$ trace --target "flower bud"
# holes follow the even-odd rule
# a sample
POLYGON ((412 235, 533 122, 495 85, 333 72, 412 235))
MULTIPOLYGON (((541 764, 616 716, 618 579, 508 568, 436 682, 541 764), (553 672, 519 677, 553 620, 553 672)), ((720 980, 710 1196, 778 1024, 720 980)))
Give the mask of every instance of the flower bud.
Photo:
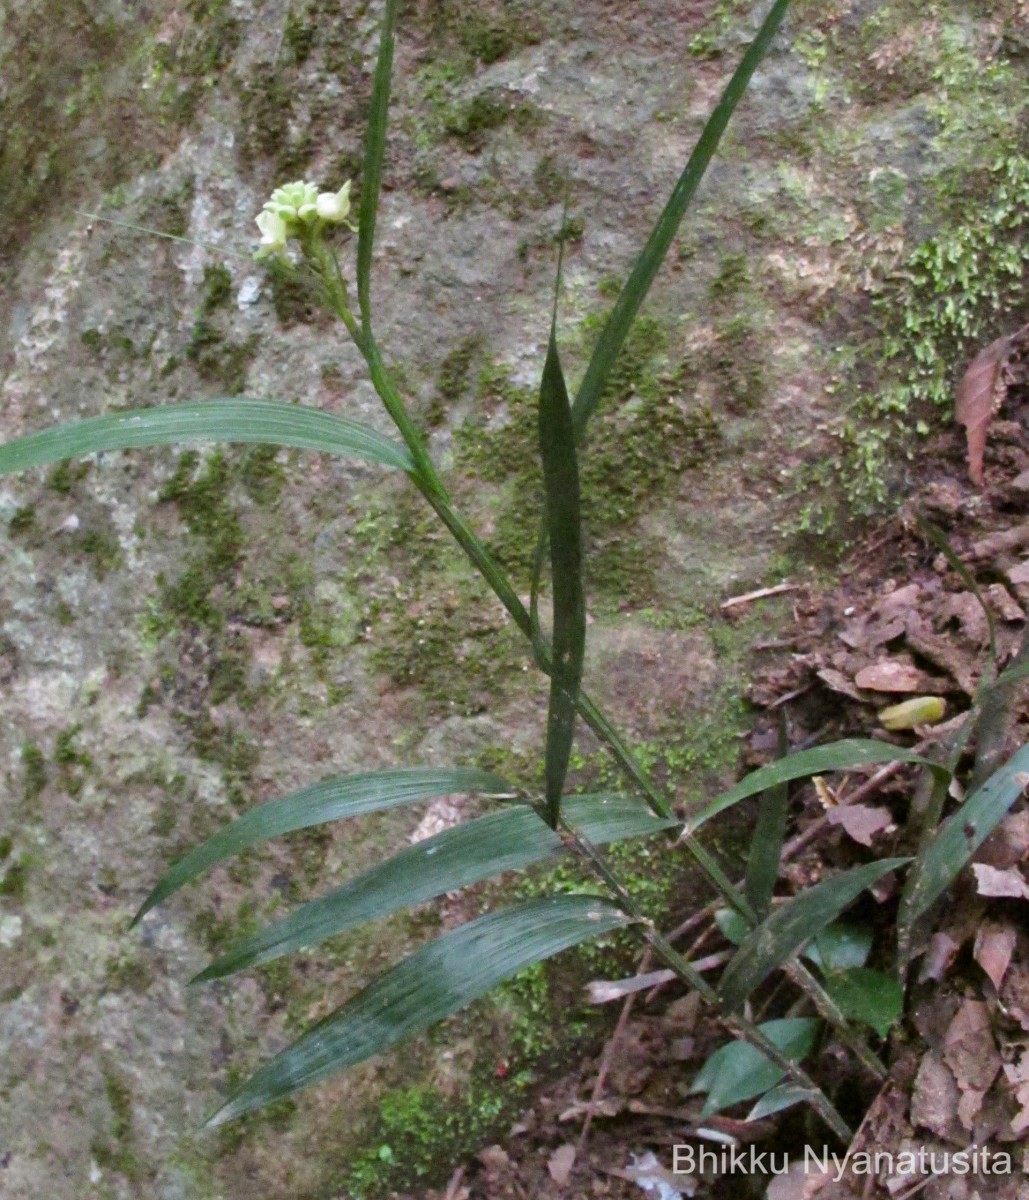
POLYGON ((332 223, 341 223, 345 221, 350 211, 350 195, 351 181, 347 181, 338 193, 322 193, 317 196, 316 205, 317 214, 322 220, 332 223))
POLYGON ((265 210, 276 215, 288 224, 292 222, 308 222, 316 216, 318 194, 316 185, 302 181, 298 181, 275 188, 270 199, 264 206, 265 210))
POLYGON ((285 220, 275 212, 268 210, 261 212, 255 220, 261 233, 261 243, 256 253, 259 258, 271 256, 283 253, 285 249, 288 230, 285 220))

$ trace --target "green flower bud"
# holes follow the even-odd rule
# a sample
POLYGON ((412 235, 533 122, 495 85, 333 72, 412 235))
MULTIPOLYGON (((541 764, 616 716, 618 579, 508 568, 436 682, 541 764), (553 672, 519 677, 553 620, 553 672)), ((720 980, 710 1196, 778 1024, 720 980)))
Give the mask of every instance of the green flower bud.
POLYGON ((316 185, 302 181, 298 181, 275 188, 270 199, 264 206, 265 210, 276 215, 287 223, 308 222, 317 215, 317 207, 318 193, 316 185))

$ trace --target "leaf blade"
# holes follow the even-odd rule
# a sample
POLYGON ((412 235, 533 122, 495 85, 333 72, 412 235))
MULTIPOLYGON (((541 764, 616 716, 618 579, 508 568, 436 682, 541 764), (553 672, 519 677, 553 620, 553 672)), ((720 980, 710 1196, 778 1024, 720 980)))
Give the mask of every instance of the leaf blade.
POLYGON ((293 1093, 384 1050, 461 1009, 527 965, 544 960, 587 939, 631 924, 631 918, 602 897, 574 895, 535 900, 479 918, 427 944, 377 979, 255 1073, 208 1121, 209 1126, 218 1125, 293 1093))
POLYGON ((914 924, 952 882, 1029 784, 1029 746, 1023 746, 1010 760, 965 800, 955 813, 941 826, 924 850, 920 852, 908 876, 901 898, 898 920, 899 932, 909 936, 914 924))
POLYGON ((633 322, 666 256, 671 243, 718 146, 724 132, 755 71, 765 55, 785 16, 790 0, 776 0, 714 109, 674 189, 617 299, 596 346, 576 395, 573 412, 577 440, 581 440, 589 420, 599 403, 612 369, 633 322))
POLYGON ((687 818, 686 831, 692 834, 707 820, 744 799, 781 784, 818 774, 895 761, 913 763, 928 767, 937 774, 947 773, 946 768, 923 757, 888 743, 866 739, 847 739, 798 752, 750 773, 734 787, 702 809, 699 813, 687 818))
MULTIPOLYGON (((783 1080, 785 1072, 749 1043, 734 1041, 720 1048, 709 1057, 690 1085, 689 1092, 707 1092, 707 1098, 700 1116, 705 1118, 733 1105, 763 1094, 783 1080)), ((798 1063, 811 1052, 822 1024, 817 1018, 780 1018, 757 1026, 783 1053, 798 1063)))
MULTIPOLYGON (((192 980, 191 984, 211 981, 319 943, 368 920, 382 918, 402 908, 421 903, 507 871, 515 870, 565 852, 563 841, 541 819, 535 808, 518 804, 464 823, 405 849, 320 898, 298 907, 287 917, 230 946, 225 953, 192 980)), ((566 820, 597 845, 625 838, 649 835, 671 827, 675 822, 655 817, 644 802, 627 796, 588 795, 569 798, 565 805, 566 820)))
POLYGON ((62 460, 78 455, 190 441, 215 441, 280 445, 354 457, 408 471, 414 467, 407 449, 364 425, 316 409, 274 401, 243 399, 227 399, 125 411, 59 425, 0 444, 0 475, 62 460))
POLYGON ((760 925, 750 931, 725 969, 719 983, 719 994, 728 1009, 738 1009, 749 995, 771 972, 791 958, 803 945, 827 926, 866 888, 909 860, 898 858, 871 863, 846 871, 810 888, 776 910, 760 925))
POLYGON ((148 896, 133 919, 133 925, 159 903, 216 864, 260 842, 319 824, 417 802, 437 796, 460 792, 511 795, 512 789, 501 777, 472 769, 412 768, 333 777, 255 807, 193 849, 169 869, 148 896))
MULTIPOLYGON (((788 782, 780 782, 767 790, 761 798, 757 821, 752 835, 746 870, 744 894, 759 919, 767 915, 778 876, 782 847, 786 830, 788 810, 788 782)), ((781 717, 778 736, 778 757, 781 761, 788 756, 789 748, 785 720, 781 717)))
POLYGON ((539 438, 546 497, 546 516, 550 550, 553 605, 551 680, 545 756, 545 801, 548 820, 552 828, 557 826, 563 789, 572 747, 578 695, 582 677, 586 627, 581 518, 580 484, 571 409, 556 342, 556 327, 552 320, 539 397, 539 438))

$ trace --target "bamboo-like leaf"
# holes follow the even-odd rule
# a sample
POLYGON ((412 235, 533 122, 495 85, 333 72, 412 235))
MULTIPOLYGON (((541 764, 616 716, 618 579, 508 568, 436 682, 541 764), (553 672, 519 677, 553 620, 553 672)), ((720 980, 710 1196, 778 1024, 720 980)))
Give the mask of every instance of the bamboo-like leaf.
POLYGON ((365 333, 371 328, 370 281, 375 232, 383 169, 394 50, 398 0, 385 0, 367 129, 361 183, 356 274, 360 314, 365 333))
POLYGON ((631 923, 631 919, 611 902, 598 896, 569 895, 532 901, 477 919, 427 944, 380 977, 253 1075, 210 1119, 209 1125, 218 1125, 295 1092, 374 1055, 463 1008, 518 971, 580 943, 631 923))
POLYGON ((776 0, 707 122, 689 160, 616 302, 601 334, 577 393, 573 410, 576 438, 581 440, 589 420, 599 403, 613 367, 634 320, 665 258, 687 209, 708 167, 726 128, 756 69, 764 57, 785 16, 790 0, 776 0))
POLYGON ((194 441, 212 441, 282 445, 356 458, 410 471, 414 465, 406 448, 366 426, 316 409, 273 401, 246 399, 228 399, 124 411, 59 425, 0 444, 0 475, 91 453, 194 441))
POLYGON ((539 434, 546 498, 546 513, 552 572, 553 617, 551 679, 545 763, 545 791, 547 819, 553 828, 557 825, 563 788, 573 741, 577 700, 581 681, 585 643, 586 619, 582 564, 582 543, 579 476, 572 419, 565 381, 557 349, 555 325, 552 321, 540 391, 539 410, 539 434))
MULTIPOLYGON (((788 812, 788 783, 782 782, 768 789, 762 796, 749 850, 744 889, 746 898, 759 919, 767 915, 778 876, 783 841, 785 836, 788 812)), ((785 719, 781 716, 778 737, 778 757, 781 761, 788 756, 789 748, 785 719)))
MULTIPOLYGON (((703 1118, 764 1093, 777 1085, 786 1073, 759 1050, 743 1041, 733 1041, 722 1047, 709 1057, 690 1085, 690 1093, 707 1092, 707 1099, 701 1113, 703 1118)), ((784 1018, 764 1023, 757 1028, 795 1063, 800 1063, 812 1050, 822 1024, 817 1018, 784 1018)))
POLYGON ((842 922, 834 922, 819 932, 802 953, 825 974, 864 966, 871 953, 873 942, 873 932, 868 926, 842 922))
POLYGON ((134 918, 133 925, 160 902, 216 864, 266 840, 315 825, 418 802, 432 797, 461 792, 512 797, 513 789, 499 776, 473 769, 412 768, 333 777, 255 807, 205 841, 172 866, 144 902, 134 918))
POLYGON ((909 874, 901 899, 898 917, 899 941, 907 945, 915 922, 953 882, 978 848, 1000 821, 1029 784, 1029 746, 1023 746, 1009 761, 968 797, 960 807, 940 828, 924 850, 918 856, 909 874))
POLYGON ((786 904, 779 907, 761 924, 749 933, 725 969, 720 981, 719 993, 728 1009, 738 1009, 752 992, 771 972, 794 956, 806 942, 828 926, 864 889, 909 860, 897 858, 866 864, 835 876, 807 890, 786 904))
MULTIPOLYGON (((402 851, 325 896, 300 906, 284 919, 239 942, 197 976, 192 983, 209 981, 317 944, 359 924, 511 870, 515 870, 564 852, 564 844, 558 835, 544 824, 536 810, 519 804, 453 827, 402 851)), ((563 816, 576 830, 597 845, 625 838, 646 836, 671 827, 676 822, 655 817, 642 799, 620 795, 584 795, 567 798, 563 816)))
POLYGON ((946 768, 909 751, 887 743, 865 739, 847 739, 793 754, 750 773, 734 787, 710 803, 697 814, 687 818, 685 831, 691 834, 712 817, 744 799, 771 788, 794 780, 827 773, 893 761, 916 763, 944 776, 948 773, 946 768))
POLYGON ((744 1119, 749 1122, 755 1121, 807 1101, 812 1097, 812 1091, 797 1084, 787 1083, 773 1088, 760 1098, 744 1119))
POLYGON ((901 983, 894 977, 879 971, 858 967, 830 975, 826 980, 826 989, 837 1006, 848 1019, 862 1022, 876 1031, 880 1037, 886 1037, 890 1029, 902 1016, 904 992, 901 983))

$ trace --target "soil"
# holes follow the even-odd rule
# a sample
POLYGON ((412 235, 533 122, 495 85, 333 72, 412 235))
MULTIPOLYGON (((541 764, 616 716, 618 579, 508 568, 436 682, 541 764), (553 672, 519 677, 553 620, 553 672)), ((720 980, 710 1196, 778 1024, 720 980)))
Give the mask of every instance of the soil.
MULTIPOLYGON (((931 915, 909 971, 904 1017, 884 1040, 869 1038, 890 1072, 878 1082, 832 1039, 808 1067, 857 1131, 849 1148, 835 1143, 802 1106, 747 1122, 751 1101, 704 1120, 688 1082, 725 1037, 695 996, 674 982, 635 992, 621 1003, 621 1018, 607 1043, 539 1092, 506 1137, 456 1168, 446 1188, 425 1193, 426 1200, 552 1200, 756 1196, 773 1198, 873 1196, 988 1197, 1023 1200, 1029 1195, 1024 1159, 1029 1128, 1029 869, 1029 806, 1022 795, 931 915), (904 1171, 903 1152, 939 1162, 959 1151, 969 1154, 969 1170, 904 1171), (805 1148, 852 1155, 849 1172, 804 1165, 805 1148), (681 1164, 706 1149, 708 1171, 673 1172, 675 1146, 681 1164), (890 1154, 876 1173, 859 1155, 890 1154), (989 1155, 1010 1154, 1011 1174, 1002 1161, 989 1155)), ((920 486, 897 514, 866 533, 840 565, 832 588, 796 590, 792 632, 752 650, 754 723, 742 756, 747 768, 772 760, 782 718, 793 750, 846 737, 875 737, 936 756, 965 719, 990 658, 990 613, 1000 670, 1019 652, 1029 597, 1029 390, 1024 370, 1012 373, 1004 405, 989 424, 983 487, 971 484, 966 444, 958 426, 926 443, 919 461, 920 486), (890 734, 877 718, 883 710, 916 695, 942 698, 947 708, 942 720, 890 734)), ((876 767, 796 785, 777 894, 788 897, 832 873, 872 859, 910 853, 916 767, 876 767)), ((959 778, 967 787, 980 759, 997 766, 1028 741, 1029 689, 1016 685, 991 735, 983 721, 961 760, 959 778)), ((855 907, 876 932, 876 962, 888 971, 894 948, 899 886, 889 882, 855 907)), ((679 943, 694 962, 728 948, 709 911, 685 919, 679 943)), ((760 1019, 805 1011, 796 994, 781 985, 754 997, 760 1019)), ((761 597, 725 608, 730 622, 761 597)))

